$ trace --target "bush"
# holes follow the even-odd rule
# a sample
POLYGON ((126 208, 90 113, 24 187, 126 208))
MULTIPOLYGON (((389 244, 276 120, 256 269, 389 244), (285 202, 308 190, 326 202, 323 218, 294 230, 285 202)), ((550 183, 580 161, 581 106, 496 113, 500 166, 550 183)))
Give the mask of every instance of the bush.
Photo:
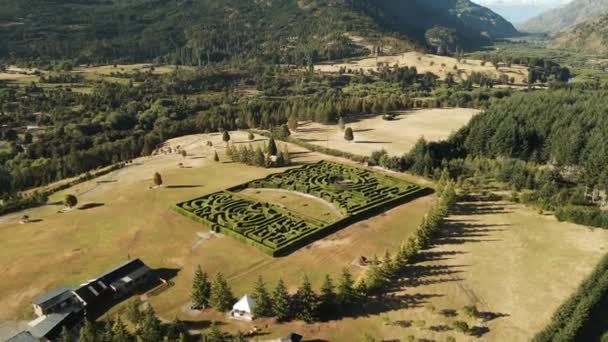
POLYGON ((470 332, 470 328, 468 324, 466 322, 462 321, 454 321, 451 325, 453 329, 464 334, 468 334, 470 332))

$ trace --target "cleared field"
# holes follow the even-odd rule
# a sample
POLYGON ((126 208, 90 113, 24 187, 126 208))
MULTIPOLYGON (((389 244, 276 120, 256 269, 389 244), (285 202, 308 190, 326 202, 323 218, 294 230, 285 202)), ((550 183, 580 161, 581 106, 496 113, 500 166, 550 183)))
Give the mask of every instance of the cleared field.
POLYGON ((447 74, 451 73, 458 78, 465 79, 473 72, 478 72, 488 74, 496 78, 501 74, 506 74, 510 78, 515 78, 515 84, 523 84, 528 75, 527 66, 515 65, 508 67, 503 65, 499 66, 498 70, 489 62, 483 65, 482 60, 464 59, 459 63, 456 58, 419 53, 420 52, 408 52, 403 54, 365 58, 344 63, 326 64, 315 65, 315 70, 322 72, 336 73, 342 68, 354 70, 376 71, 379 65, 386 65, 392 67, 395 65, 401 66, 416 67, 419 73, 430 72, 444 79, 447 74))
POLYGON ((424 137, 428 141, 437 141, 446 139, 453 132, 466 125, 473 116, 479 113, 479 110, 463 108, 453 108, 449 109, 425 109, 399 112, 395 121, 384 121, 381 116, 369 116, 357 118, 345 124, 354 130, 355 141, 349 142, 344 139, 344 132, 336 125, 327 125, 311 122, 300 125, 292 136, 313 144, 349 152, 360 155, 368 156, 374 151, 384 149, 391 155, 399 156, 409 151, 420 137, 424 137))
MULTIPOLYGON (((150 300, 162 317, 172 319, 176 316, 191 320, 203 320, 202 315, 190 316, 187 311, 192 276, 195 267, 200 264, 211 274, 221 271, 226 275, 237 295, 250 291, 259 273, 273 284, 281 276, 292 290, 296 288, 304 274, 308 274, 317 287, 326 273, 337 274, 344 267, 350 267, 356 275, 363 270, 350 264, 361 256, 382 255, 385 250, 394 248, 417 227, 432 201, 432 197, 423 198, 399 207, 373 219, 361 222, 283 258, 273 259, 252 247, 230 238, 212 234, 200 224, 173 212, 170 206, 203 194, 215 192, 281 171, 250 167, 235 163, 216 163, 212 161, 213 149, 206 146, 206 141, 211 140, 218 149, 222 151, 221 135, 195 135, 172 140, 168 145, 175 147, 179 145, 188 151, 189 157, 184 158, 176 153, 139 159, 131 166, 95 180, 81 184, 54 196, 51 202, 61 199, 65 193, 77 193, 80 204, 91 204, 90 209, 76 210, 61 214, 57 213, 61 206, 46 206, 0 218, 0 261, 5 279, 0 285, 0 321, 28 316, 31 299, 54 286, 78 284, 129 257, 139 257, 152 266, 176 271, 175 286, 150 300), (152 175, 157 171, 162 174, 165 186, 159 189, 150 190, 152 175), (19 216, 28 214, 32 220, 43 220, 37 223, 19 224, 19 216), (178 163, 184 163, 184 168, 178 168, 178 163)), ((318 161, 322 156, 291 146, 295 162, 301 163, 318 161)), ((230 132, 235 143, 247 143, 247 133, 230 132)))
POLYGON ((459 341, 526 341, 547 324, 557 307, 568 298, 608 250, 608 232, 559 222, 550 216, 544 216, 521 206, 500 202, 461 203, 458 210, 444 226, 445 234, 432 249, 424 252, 423 261, 412 266, 409 273, 382 300, 370 302, 366 310, 343 320, 309 325, 296 322, 276 327, 272 337, 295 330, 310 338, 332 341, 347 341, 359 339, 367 333, 378 340, 407 340, 408 336, 434 341, 446 341, 450 336, 459 341), (457 332, 450 327, 453 321, 466 321, 480 339, 457 332), (466 305, 476 305, 486 320, 466 317, 460 310, 466 305))

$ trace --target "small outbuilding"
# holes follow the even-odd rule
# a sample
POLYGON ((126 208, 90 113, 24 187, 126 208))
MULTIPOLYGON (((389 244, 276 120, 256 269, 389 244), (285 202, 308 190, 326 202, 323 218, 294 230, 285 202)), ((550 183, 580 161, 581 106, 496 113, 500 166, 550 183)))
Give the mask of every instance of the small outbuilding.
POLYGON ((254 300, 249 296, 245 295, 234 305, 230 313, 231 317, 237 319, 251 321, 255 318, 253 312, 255 304, 254 300))

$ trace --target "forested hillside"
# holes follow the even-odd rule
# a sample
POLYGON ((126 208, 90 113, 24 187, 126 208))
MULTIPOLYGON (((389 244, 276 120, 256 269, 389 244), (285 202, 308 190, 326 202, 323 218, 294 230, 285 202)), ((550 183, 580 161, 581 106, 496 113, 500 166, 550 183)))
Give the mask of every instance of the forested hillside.
POLYGON ((603 189, 608 188, 608 170, 603 166, 608 165, 608 150, 605 142, 608 138, 608 118, 605 114, 605 109, 608 102, 608 96, 602 92, 574 90, 561 90, 526 94, 520 94, 500 102, 482 115, 475 117, 468 126, 460 133, 461 140, 457 142, 470 155, 480 155, 496 158, 517 158, 539 162, 547 162, 560 166, 571 167, 584 183, 591 186, 600 185, 603 189))
POLYGON ((96 62, 128 62, 157 60, 161 62, 198 65, 240 57, 259 57, 271 62, 306 64, 317 61, 366 54, 370 52, 352 44, 346 33, 362 35, 373 42, 387 35, 399 38, 406 47, 423 46, 427 43, 425 35, 429 29, 439 26, 448 29, 455 43, 454 48, 471 48, 487 42, 492 38, 514 35, 516 31, 512 25, 496 14, 467 0, 413 1, 404 2, 392 0, 302 0, 245 1, 239 0, 185 0, 169 1, 147 0, 116 0, 112 1, 90 0, 7 0, 0 3, 0 58, 59 59, 76 59, 79 63, 96 62))

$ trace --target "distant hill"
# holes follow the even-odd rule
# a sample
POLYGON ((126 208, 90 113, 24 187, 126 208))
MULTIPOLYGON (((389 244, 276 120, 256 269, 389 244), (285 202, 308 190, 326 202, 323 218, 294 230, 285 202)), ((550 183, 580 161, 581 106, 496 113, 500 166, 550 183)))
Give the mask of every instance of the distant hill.
POLYGON ((531 19, 520 27, 523 31, 536 33, 539 32, 555 34, 566 30, 597 16, 604 14, 608 12, 608 0, 575 0, 562 7, 551 10, 531 19))
POLYGON ((550 43, 548 47, 574 50, 586 53, 600 55, 604 55, 608 54, 608 15, 603 15, 589 20, 583 23, 577 25, 566 31, 559 33, 550 43))
POLYGON ((79 62, 128 62, 154 59, 170 63, 197 64, 253 56, 284 63, 299 63, 361 55, 369 52, 349 39, 347 34, 355 33, 371 40, 397 36, 406 48, 434 45, 447 34, 447 40, 461 48, 475 48, 493 39, 518 34, 513 25, 492 11, 466 0, 173 0, 2 0, 0 6, 0 58, 62 59, 71 57, 79 62), (440 27, 430 40, 426 32, 435 27, 440 27))

